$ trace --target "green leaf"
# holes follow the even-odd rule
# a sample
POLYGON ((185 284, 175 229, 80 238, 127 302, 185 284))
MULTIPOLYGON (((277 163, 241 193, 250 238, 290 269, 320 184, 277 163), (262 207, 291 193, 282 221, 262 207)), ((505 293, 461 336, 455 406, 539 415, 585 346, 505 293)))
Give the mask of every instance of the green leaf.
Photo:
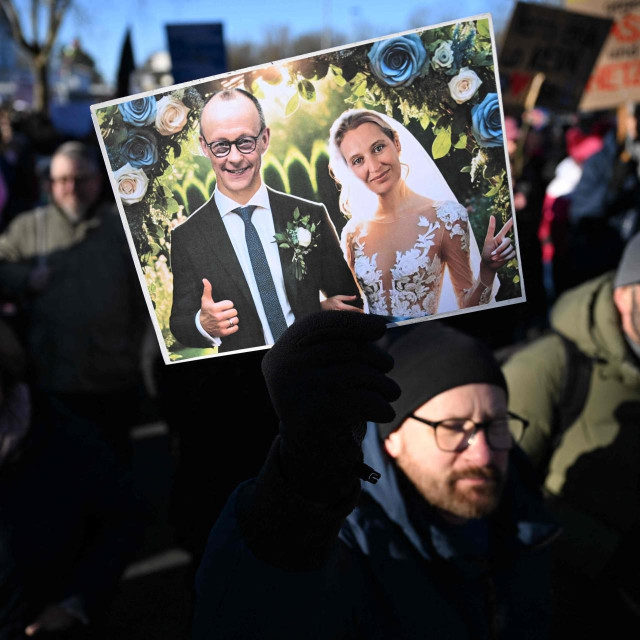
POLYGON ((425 42, 429 43, 433 42, 436 38, 436 34, 434 30, 428 30, 424 32, 423 32, 422 36, 425 42))
POLYGON ((284 242, 278 245, 280 246, 278 247, 283 248, 291 248, 291 247, 288 243, 284 242))
POLYGON ((127 132, 126 128, 122 127, 117 129, 112 129, 112 135, 108 138, 108 143, 110 147, 119 147, 127 138, 127 132))
POLYGON ((364 80, 366 80, 366 76, 363 72, 358 72, 353 78, 350 82, 353 87, 357 86, 358 85, 364 80))
POLYGON ((172 215, 178 212, 180 208, 177 201, 173 198, 169 198, 167 202, 166 213, 168 215, 172 215))
POLYGON ((298 92, 301 97, 307 101, 312 102, 316 100, 316 92, 313 83, 306 79, 298 81, 297 88, 298 92))
POLYGON ((296 92, 287 103, 285 111, 285 116, 287 117, 292 115, 298 109, 299 105, 299 94, 296 92))
POLYGON ((342 69, 339 67, 333 64, 330 64, 329 67, 335 76, 342 76, 342 69))
POLYGON ((441 158, 447 155, 451 148, 451 128, 447 127, 446 129, 441 129, 439 133, 436 136, 432 145, 432 156, 434 160, 441 158))
POLYGON ((275 232, 274 237, 277 242, 282 242, 286 240, 285 234, 281 233, 276 233, 275 232))
POLYGON ((361 97, 365 95, 367 87, 367 83, 366 78, 360 82, 353 90, 353 94, 358 97, 361 97))
POLYGON ((490 35, 489 23, 487 19, 483 19, 478 21, 477 20, 476 28, 477 26, 477 31, 479 35, 485 37, 489 37, 490 35))
POLYGON ((313 233, 315 231, 316 227, 315 223, 311 225, 310 231, 313 233))
POLYGON ((430 123, 430 119, 428 114, 422 113, 419 120, 421 126, 422 126, 423 130, 427 129, 430 123))
POLYGON ((342 75, 334 75, 333 79, 334 79, 335 84, 340 87, 344 86, 348 83, 342 75))
POLYGON ((254 80, 251 85, 250 90, 253 96, 258 99, 264 99, 265 97, 264 93, 260 87, 257 81, 258 80, 254 80))
MULTIPOLYGON (((459 136, 458 140, 454 146, 457 149, 465 149, 467 144, 467 135, 463 133, 459 136)), ((470 171, 470 166, 469 169, 470 171)))
POLYGON ((517 276, 514 276, 513 281, 514 284, 518 284, 520 281, 519 275, 515 275, 517 276))
POLYGON ((470 173, 471 171, 471 166, 469 165, 464 167, 459 171, 462 173, 470 173))
POLYGON ((296 207, 293 213, 293 219, 297 221, 300 217, 300 212, 298 207, 296 207))
POLYGON ((471 63, 474 66, 489 66, 493 64, 493 57, 491 51, 482 51, 473 56, 471 63))
POLYGON ((163 185, 163 192, 165 197, 168 198, 173 198, 173 192, 165 185, 163 185))
POLYGON ((499 185, 495 185, 497 186, 493 186, 488 192, 483 195, 486 197, 492 197, 496 195, 498 193, 499 189, 499 185))

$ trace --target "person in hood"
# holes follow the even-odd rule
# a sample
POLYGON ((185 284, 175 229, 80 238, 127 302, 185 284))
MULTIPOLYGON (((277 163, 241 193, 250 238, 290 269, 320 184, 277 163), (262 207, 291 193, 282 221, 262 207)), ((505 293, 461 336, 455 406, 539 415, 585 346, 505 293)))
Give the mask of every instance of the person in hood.
POLYGON ((531 459, 543 483, 549 505, 565 530, 554 549, 554 578, 557 606, 556 634, 561 638, 569 629, 574 637, 600 637, 606 629, 607 635, 625 636, 630 625, 640 626, 640 555, 636 543, 640 530, 640 286, 640 233, 629 240, 616 271, 607 273, 566 292, 552 308, 551 325, 554 331, 519 351, 509 359, 503 369, 508 383, 510 408, 531 422, 520 444, 531 459), (562 343, 569 339, 577 355, 572 356, 562 343), (575 404, 570 418, 564 419, 566 405, 575 404))
POLYGON ((548 542, 557 534, 557 526, 546 514, 524 458, 513 445, 526 423, 507 411, 506 382, 490 351, 478 341, 433 321, 420 325, 384 350, 375 342, 384 335, 385 319, 372 315, 320 312, 293 324, 263 360, 263 371, 281 428, 258 478, 238 486, 213 529, 196 579, 197 599, 193 629, 193 639, 218 638, 545 638, 549 619, 548 542))

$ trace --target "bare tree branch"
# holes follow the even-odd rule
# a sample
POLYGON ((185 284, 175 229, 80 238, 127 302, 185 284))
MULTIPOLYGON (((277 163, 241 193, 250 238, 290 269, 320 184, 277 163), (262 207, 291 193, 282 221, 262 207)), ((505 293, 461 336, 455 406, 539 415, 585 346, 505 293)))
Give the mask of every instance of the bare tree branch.
POLYGON ((20 20, 13 4, 12 0, 0 0, 0 7, 4 12, 10 27, 12 36, 17 45, 23 49, 28 53, 34 55, 37 53, 33 48, 31 44, 26 41, 20 20))
POLYGON ((63 18, 70 4, 71 0, 52 0, 49 21, 49 27, 46 41, 43 48, 48 56, 52 49, 58 34, 59 29, 63 18))
POLYGON ((31 42, 27 39, 21 20, 15 5, 15 0, 0 0, 0 8, 6 16, 14 43, 28 55, 34 76, 34 90, 33 105, 36 111, 47 114, 48 108, 48 63, 63 19, 70 5, 73 0, 30 0, 30 17, 32 36, 31 42), (46 13, 46 34, 41 41, 40 15, 44 9, 46 13))
POLYGON ((39 18, 40 0, 31 0, 31 16, 32 38, 32 42, 36 45, 39 41, 39 23, 38 16, 39 18))

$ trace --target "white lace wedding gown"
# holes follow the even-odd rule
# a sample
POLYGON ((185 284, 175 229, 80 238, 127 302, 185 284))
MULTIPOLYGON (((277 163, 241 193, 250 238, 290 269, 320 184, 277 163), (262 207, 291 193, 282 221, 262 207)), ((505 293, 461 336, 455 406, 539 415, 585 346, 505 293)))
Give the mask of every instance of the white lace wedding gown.
POLYGON ((430 215, 408 216, 390 223, 373 220, 346 225, 343 234, 346 257, 366 298, 369 312, 398 319, 421 317, 435 314, 438 310, 445 270, 447 266, 459 308, 467 307, 472 294, 479 286, 482 290, 478 304, 487 304, 491 298, 491 288, 474 279, 469 260, 469 223, 467 210, 455 201, 434 201, 430 215))

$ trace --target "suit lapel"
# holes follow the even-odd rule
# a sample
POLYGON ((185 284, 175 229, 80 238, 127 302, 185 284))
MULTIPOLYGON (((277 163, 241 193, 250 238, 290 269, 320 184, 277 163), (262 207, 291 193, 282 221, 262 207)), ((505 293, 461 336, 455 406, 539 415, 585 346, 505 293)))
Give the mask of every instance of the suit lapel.
POLYGON ((213 197, 206 206, 207 210, 201 220, 200 231, 200 236, 202 240, 202 251, 206 254, 205 264, 213 264, 216 273, 221 273, 227 284, 224 288, 234 290, 241 294, 253 308, 254 305, 250 290, 247 284, 241 267, 213 197))
MULTIPOLYGON (((267 187, 274 225, 275 233, 282 233, 286 232, 287 222, 293 222, 293 214, 296 204, 295 200, 282 193, 267 187)), ((292 257, 293 254, 291 249, 279 249, 279 254, 287 297, 294 313, 297 317, 296 308, 298 293, 299 282, 295 277, 293 268, 292 257)))

